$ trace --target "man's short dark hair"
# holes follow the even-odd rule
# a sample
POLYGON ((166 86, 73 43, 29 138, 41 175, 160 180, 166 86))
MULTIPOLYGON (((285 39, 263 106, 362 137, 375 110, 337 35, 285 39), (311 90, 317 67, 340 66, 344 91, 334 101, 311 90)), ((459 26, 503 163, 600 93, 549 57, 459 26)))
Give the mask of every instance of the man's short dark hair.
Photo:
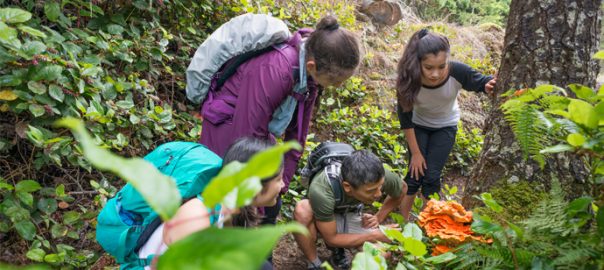
POLYGON ((362 185, 379 182, 385 175, 385 171, 381 160, 369 150, 358 150, 353 152, 350 156, 345 157, 341 167, 342 179, 350 184, 353 188, 357 188, 362 185))

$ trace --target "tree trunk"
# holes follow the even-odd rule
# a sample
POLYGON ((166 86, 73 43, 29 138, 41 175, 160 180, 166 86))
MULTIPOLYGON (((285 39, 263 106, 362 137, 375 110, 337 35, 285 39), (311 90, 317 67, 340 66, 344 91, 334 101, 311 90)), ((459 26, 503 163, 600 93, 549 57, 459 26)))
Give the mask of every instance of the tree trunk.
POLYGON ((584 163, 571 154, 561 154, 548 157, 543 171, 534 160, 523 160, 521 151, 514 136, 499 107, 504 100, 498 96, 509 89, 531 88, 541 84, 551 84, 564 87, 572 83, 594 86, 599 67, 597 61, 592 60, 592 55, 599 49, 600 17, 601 0, 512 0, 506 31, 502 61, 495 91, 497 96, 493 101, 493 109, 490 114, 485 127, 485 139, 478 163, 474 166, 463 200, 464 205, 471 207, 477 202, 471 196, 487 191, 498 181, 516 182, 520 180, 538 181, 548 188, 553 177, 558 179, 569 197, 575 197, 584 193, 586 186, 587 173, 584 163))

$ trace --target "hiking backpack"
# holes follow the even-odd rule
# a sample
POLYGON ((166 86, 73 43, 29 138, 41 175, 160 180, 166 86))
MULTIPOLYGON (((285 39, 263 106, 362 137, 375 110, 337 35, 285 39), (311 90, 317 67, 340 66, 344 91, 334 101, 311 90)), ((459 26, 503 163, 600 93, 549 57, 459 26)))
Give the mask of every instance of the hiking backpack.
MULTIPOLYGON (((248 60, 272 50, 276 46, 284 44, 292 39, 292 35, 284 22, 269 15, 248 13, 233 18, 221 26, 206 39, 197 49, 186 71, 186 93, 189 100, 195 103, 202 104, 207 97, 211 98, 210 91, 218 91, 224 84, 236 71, 239 66, 248 60)), ((289 95, 275 111, 267 129, 277 137, 283 135, 292 118, 297 104, 299 108, 307 92, 306 69, 304 64, 294 70, 295 84, 292 95, 289 95)), ((298 42, 300 63, 304 63, 305 53, 303 43, 298 42)), ((298 109, 300 115, 302 110, 298 109)))
MULTIPOLYGON (((99 214, 96 230, 96 239, 106 252, 112 255, 120 265, 120 269, 140 269, 150 264, 152 258, 142 259, 138 258, 138 250, 144 245, 155 229, 163 222, 134 187, 128 183, 113 198, 109 199, 99 214)), ((191 142, 171 142, 161 145, 143 158, 151 163, 164 174, 172 177, 176 184, 182 198, 183 202, 200 194, 215 175, 217 175, 222 165, 222 159, 203 145, 191 142)))
POLYGON ((302 170, 300 179, 303 186, 308 188, 316 174, 322 171, 325 171, 334 194, 334 198, 336 203, 336 209, 344 207, 348 208, 348 206, 343 206, 344 192, 341 183, 342 179, 340 170, 343 159, 355 151, 354 147, 345 143, 327 141, 320 144, 312 150, 308 157, 308 160, 305 166, 302 170))

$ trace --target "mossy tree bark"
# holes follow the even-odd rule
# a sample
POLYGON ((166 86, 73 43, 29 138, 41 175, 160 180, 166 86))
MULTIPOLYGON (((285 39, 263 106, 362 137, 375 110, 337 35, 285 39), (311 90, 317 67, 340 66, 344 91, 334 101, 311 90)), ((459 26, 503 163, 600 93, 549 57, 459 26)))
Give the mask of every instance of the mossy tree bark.
POLYGON ((498 181, 514 182, 521 180, 538 181, 548 188, 553 177, 558 178, 569 197, 575 197, 584 192, 588 185, 584 184, 587 178, 587 174, 584 163, 573 155, 563 154, 547 157, 544 170, 540 169, 537 163, 531 160, 524 160, 515 138, 499 107, 504 100, 498 96, 509 89, 531 88, 544 83, 565 87, 572 83, 576 83, 594 87, 599 68, 598 63, 592 59, 592 55, 598 50, 599 46, 601 0, 513 0, 511 4, 504 43, 503 55, 495 92, 497 97, 493 99, 493 109, 487 119, 483 149, 467 183, 463 200, 464 205, 471 207, 477 202, 471 196, 487 191, 498 181))

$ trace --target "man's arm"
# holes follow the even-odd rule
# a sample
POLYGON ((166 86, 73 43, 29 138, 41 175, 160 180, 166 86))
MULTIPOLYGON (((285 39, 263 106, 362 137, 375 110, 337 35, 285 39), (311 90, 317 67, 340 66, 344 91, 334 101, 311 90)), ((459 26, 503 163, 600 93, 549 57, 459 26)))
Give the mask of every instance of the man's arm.
POLYGON ((386 218, 390 212, 394 210, 399 206, 401 205, 404 196, 406 192, 401 192, 401 193, 398 197, 394 197, 388 196, 387 197, 382 205, 376 214, 379 223, 382 223, 386 218))
POLYGON ((338 234, 336 227, 336 220, 326 222, 316 221, 316 226, 321 235, 327 244, 331 247, 354 248, 359 247, 368 241, 371 242, 381 241, 382 242, 391 242, 380 230, 374 230, 368 233, 360 234, 350 234, 342 233, 338 234))

